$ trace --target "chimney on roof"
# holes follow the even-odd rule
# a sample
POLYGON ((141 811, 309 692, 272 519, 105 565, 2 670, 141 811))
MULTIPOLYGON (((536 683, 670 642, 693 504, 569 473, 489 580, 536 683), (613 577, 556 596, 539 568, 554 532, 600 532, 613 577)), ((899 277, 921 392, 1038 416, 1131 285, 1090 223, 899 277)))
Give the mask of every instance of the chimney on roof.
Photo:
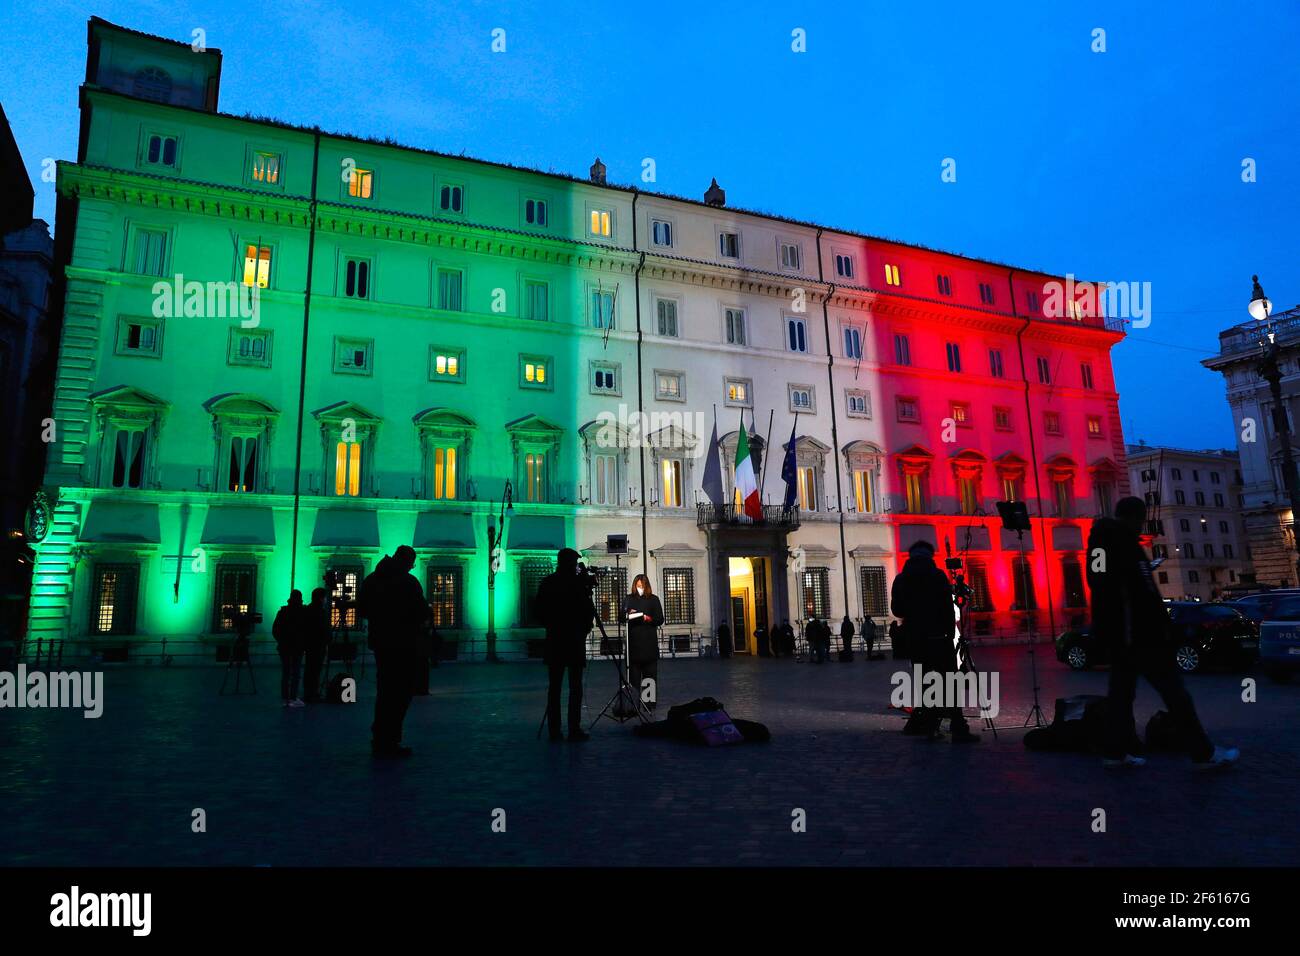
POLYGON ((601 185, 606 185, 606 167, 598 156, 590 168, 589 177, 592 182, 601 185))
POLYGON ((717 183, 716 178, 712 178, 710 187, 706 192, 704 198, 705 203, 710 206, 719 207, 725 206, 725 192, 717 183))

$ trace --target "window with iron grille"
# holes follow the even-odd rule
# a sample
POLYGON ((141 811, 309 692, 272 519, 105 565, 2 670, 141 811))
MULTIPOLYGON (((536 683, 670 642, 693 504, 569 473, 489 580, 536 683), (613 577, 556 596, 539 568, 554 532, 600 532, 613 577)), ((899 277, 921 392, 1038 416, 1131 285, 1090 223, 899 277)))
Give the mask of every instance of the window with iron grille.
POLYGON ((256 575, 257 569, 255 564, 222 563, 217 570, 213 622, 213 631, 234 631, 234 616, 255 610, 256 575))
POLYGON ((1021 557, 1015 557, 1012 562, 1012 571, 1015 601, 1012 610, 1036 610, 1037 606, 1033 578, 1033 571, 1028 561, 1021 557))
POLYGON ((433 625, 440 630, 453 630, 463 627, 462 606, 462 581, 463 569, 458 565, 443 565, 428 568, 428 578, 427 595, 431 609, 433 625))
POLYGON ((1082 569, 1077 559, 1073 558, 1064 558, 1062 564, 1063 580, 1065 595, 1065 608, 1082 608, 1088 606, 1084 587, 1082 569))
POLYGON ((330 624, 335 628, 342 626, 349 630, 355 630, 358 626, 358 618, 357 602, 364 575, 364 566, 349 564, 331 564, 327 570, 334 572, 336 583, 331 595, 330 624))
POLYGON ((135 632, 135 611, 139 569, 137 564, 96 564, 94 571, 94 585, 90 624, 90 631, 94 634, 130 634, 135 632))
POLYGON ((628 592, 627 568, 604 568, 598 579, 595 597, 597 609, 602 623, 617 626, 624 597, 628 592))
POLYGON ((694 570, 690 568, 665 568, 663 572, 663 604, 666 624, 689 624, 695 622, 694 570))
POLYGON ((880 566, 865 566, 860 568, 861 591, 864 617, 882 617, 888 615, 888 601, 885 568, 880 566))
POLYGON ((829 569, 822 567, 817 568, 808 568, 801 574, 801 587, 803 614, 805 619, 817 618, 828 619, 830 614, 830 598, 829 569))
POLYGON ((987 612, 995 610, 991 595, 986 567, 982 561, 971 561, 967 560, 967 568, 966 581, 972 592, 967 605, 967 609, 973 612, 987 612))
POLYGON ((520 623, 524 626, 542 626, 537 614, 536 596, 543 578, 551 574, 555 569, 552 561, 534 559, 525 561, 520 564, 520 623))

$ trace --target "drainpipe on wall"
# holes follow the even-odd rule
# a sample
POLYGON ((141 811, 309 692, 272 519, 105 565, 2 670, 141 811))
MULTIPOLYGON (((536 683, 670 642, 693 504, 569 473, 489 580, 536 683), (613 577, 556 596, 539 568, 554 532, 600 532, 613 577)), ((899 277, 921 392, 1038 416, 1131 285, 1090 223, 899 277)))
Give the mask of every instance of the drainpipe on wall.
POLYGON ((632 208, 633 250, 639 253, 639 259, 634 278, 634 296, 637 339, 636 343, 637 387, 639 434, 638 447, 642 553, 642 573, 648 577, 648 540, 647 497, 645 481, 645 446, 643 430, 644 416, 643 404, 644 400, 642 359, 643 339, 640 292, 640 278, 647 254, 639 249, 636 208, 639 197, 639 191, 634 190, 632 208))
MULTIPOLYGON (((835 478, 841 558, 842 584, 845 603, 845 616, 849 615, 849 592, 847 570, 848 565, 844 521, 844 498, 842 490, 839 460, 842 451, 838 439, 835 387, 833 372, 834 362, 832 340, 829 329, 828 304, 836 289, 835 283, 830 283, 822 301, 823 321, 827 347, 827 368, 829 397, 832 423, 833 463, 835 478)), ((825 284, 821 240, 824 229, 819 227, 816 238, 819 283, 825 284)))
MULTIPOLYGON (((1024 401, 1026 410, 1028 434, 1030 446, 1030 462, 1033 470, 1035 493, 1038 504, 1040 519, 1040 536, 1044 558, 1045 578, 1049 619, 1049 638, 1053 638, 1056 633, 1051 582, 1051 570, 1047 563, 1048 548, 1046 530, 1046 524, 1042 503, 1039 467, 1034 436, 1034 424, 1033 413, 1030 401, 1030 386, 1024 357, 1022 335, 1030 326, 1031 318, 1026 315, 1023 326, 1015 333, 1022 378, 1024 401)), ((1008 283, 1013 317, 1019 318, 1015 305, 1014 284, 1014 269, 1008 272, 1008 283)), ((1031 643, 1034 636, 1030 635, 1031 643)))
POLYGON ((295 452, 293 512, 291 542, 291 559, 289 589, 294 589, 295 583, 298 533, 300 508, 302 449, 308 352, 308 340, 317 211, 317 191, 319 164, 320 131, 318 127, 314 133, 312 180, 308 211, 309 219, 309 229, 304 300, 299 393, 295 452))

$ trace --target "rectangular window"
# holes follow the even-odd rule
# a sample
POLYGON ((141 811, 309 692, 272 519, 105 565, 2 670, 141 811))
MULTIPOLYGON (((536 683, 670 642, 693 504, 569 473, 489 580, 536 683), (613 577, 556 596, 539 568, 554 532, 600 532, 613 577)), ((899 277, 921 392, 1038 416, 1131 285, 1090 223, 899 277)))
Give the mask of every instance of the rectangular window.
POLYGON ((1072 482, 1068 480, 1057 480, 1053 482, 1053 493, 1057 517, 1071 517, 1073 513, 1073 491, 1072 482))
POLYGON ((914 514, 921 514, 925 512, 925 503, 924 488, 921 474, 909 473, 905 475, 905 500, 906 512, 914 514))
POLYGON ((433 457, 433 500, 453 500, 457 498, 457 447, 453 444, 434 445, 432 449, 433 457))
POLYGON ((903 334, 894 334, 894 341, 895 363, 901 366, 911 366, 910 349, 910 342, 908 336, 903 334))
POLYGON ((1060 413, 1049 411, 1044 412, 1044 432, 1049 435, 1061 435, 1060 413))
POLYGON ((611 628, 618 628, 620 612, 625 597, 628 593, 627 568, 606 567, 598 579, 593 597, 600 621, 611 628))
POLYGON ((793 412, 810 413, 815 411, 814 389, 810 386, 802 385, 788 385, 789 410, 793 412))
POLYGON ((885 280, 887 285, 892 286, 897 286, 901 285, 901 280, 899 270, 897 265, 889 264, 885 264, 884 268, 885 272, 885 280))
POLYGON ((851 390, 846 390, 846 412, 849 417, 866 418, 871 418, 870 394, 865 390, 851 390))
POLYGON ((255 564, 223 563, 218 565, 216 577, 213 616, 213 630, 217 632, 233 631, 235 627, 235 617, 257 610, 255 601, 257 569, 255 564))
POLYGON ((721 257, 734 259, 739 257, 739 237, 738 233, 722 232, 719 235, 719 253, 721 257))
POLYGON ((618 379, 618 366, 612 363, 592 362, 590 366, 591 376, 590 388, 592 393, 618 395, 621 391, 618 379))
POLYGON ((961 364, 960 349, 958 344, 950 342, 946 344, 947 365, 949 371, 959 373, 961 370, 961 364))
POLYGON ((1039 298, 1037 292, 1029 291, 1026 296, 1028 311, 1032 313, 1037 313, 1039 310, 1039 298))
POLYGON ((896 400, 897 420, 903 422, 916 423, 920 421, 918 400, 914 397, 910 397, 898 396, 896 400))
POLYGON ((362 448, 360 442, 351 442, 337 441, 336 446, 336 469, 334 491, 336 496, 358 497, 361 492, 361 470, 362 448))
POLYGON ((525 203, 525 222, 530 225, 544 227, 548 225, 548 208, 547 201, 540 199, 528 199, 525 203))
POLYGON ((683 490, 682 484, 683 472, 683 464, 681 459, 673 458, 664 458, 661 463, 661 503, 663 507, 681 507, 683 490))
POLYGON ((1012 558, 1011 566, 1014 600, 1012 610, 1037 610, 1036 593, 1033 580, 1033 572, 1028 560, 1020 556, 1012 558))
POLYGON ((1196 556, 1194 543, 1188 542, 1183 545, 1184 556, 1189 559, 1194 559, 1196 556))
POLYGON ((844 329, 844 337, 845 357, 859 361, 862 359, 862 330, 855 326, 846 326, 844 329))
POLYGON ((656 392, 656 398, 663 400, 676 401, 685 401, 683 373, 662 371, 657 370, 655 374, 656 392))
POLYGON ((695 603, 694 570, 690 568, 664 568, 662 572, 663 578, 663 606, 665 617, 664 623, 670 625, 695 623, 695 603))
POLYGON ((333 371, 341 373, 370 375, 373 370, 373 340, 365 339, 335 338, 335 359, 333 371))
POLYGON ((938 294, 947 297, 951 297, 952 293, 950 280, 949 276, 942 274, 936 275, 936 282, 938 294))
POLYGON ((136 274, 160 277, 165 274, 168 237, 167 231, 151 229, 137 229, 134 234, 132 270, 136 274))
POLYGON ((1094 388, 1093 379, 1092 366, 1088 363, 1081 363, 1081 381, 1084 388, 1090 390, 1094 388))
POLYGON ((267 152, 254 152, 252 156, 251 176, 252 182, 270 185, 278 185, 280 181, 280 169, 281 159, 280 154, 267 152))
POLYGON ((260 441, 258 436, 236 436, 231 438, 227 475, 227 492, 252 493, 259 491, 257 478, 258 468, 258 457, 260 441))
POLYGON ((439 192, 439 207, 441 211, 459 214, 464 213, 464 191, 462 186, 449 184, 442 186, 439 192))
POLYGON ((137 598, 139 568, 138 564, 96 564, 94 568, 93 589, 89 629, 94 634, 132 634, 135 630, 135 613, 137 598))
POLYGON ((1015 502, 1020 500, 1019 487, 1019 483, 1016 478, 1008 476, 1003 476, 1001 480, 1002 495, 1004 500, 1008 502, 1015 502))
POLYGON ((990 305, 994 304, 995 299, 992 284, 981 282, 979 286, 980 299, 983 304, 990 305))
POLYGON ((805 353, 809 351, 809 347, 806 323, 802 318, 787 317, 787 341, 788 349, 793 352, 805 353))
POLYGON ((615 325, 614 305, 615 299, 615 290, 606 290, 598 288, 591 290, 589 305, 589 314, 592 327, 600 329, 613 329, 615 325))
POLYGON ((463 583, 463 570, 459 565, 443 566, 431 566, 428 570, 428 581, 427 594, 432 616, 432 623, 438 630, 457 630, 464 627, 462 605, 463 583))
POLYGON ((465 367, 464 350, 435 346, 430 346, 429 380, 436 382, 465 382, 465 367))
POLYGON ((797 486, 799 507, 805 512, 814 512, 818 510, 818 500, 816 476, 816 470, 812 465, 796 467, 797 486))
POLYGON ((525 280, 524 285, 524 318, 536 321, 547 321, 549 317, 549 287, 546 282, 535 280, 525 280))
POLYGON ((1049 361, 1046 357, 1038 357, 1036 361, 1038 379, 1041 385, 1051 385, 1051 373, 1049 361))
POLYGON ((1216 472, 1209 472, 1210 482, 1213 484, 1221 484, 1221 478, 1220 473, 1216 472))
POLYGON ((118 319, 118 334, 116 354, 123 355, 161 357, 163 319, 147 317, 123 316, 118 319))
POLYGON ((964 515, 973 515, 979 510, 979 497, 977 485, 975 479, 971 477, 957 478, 957 485, 960 513, 964 515))
POLYGON ((271 247, 247 243, 244 247, 244 259, 242 279, 242 285, 251 287, 255 285, 260 288, 268 288, 271 266, 272 251, 271 247))
POLYGON ((743 309, 726 308, 724 312, 725 335, 727 344, 740 345, 746 345, 746 317, 743 309))
POLYGON ((678 305, 675 299, 656 299, 656 313, 658 334, 670 337, 675 337, 679 336, 678 323, 678 305))
POLYGON ((444 310, 458 312, 463 310, 463 274, 460 270, 442 269, 437 269, 437 308, 444 310))
POLYGON ((350 168, 347 180, 347 195, 352 198, 371 199, 373 192, 373 171, 359 168, 350 168))
POLYGON ((799 246, 792 243, 780 242, 780 259, 782 268, 788 270, 793 270, 798 271, 801 267, 801 255, 799 246))
POLYGON ((612 211, 602 209, 591 209, 589 216, 589 235, 608 239, 612 234, 612 211))
POLYGON ((752 407, 752 383, 751 379, 729 378, 724 378, 724 401, 726 405, 737 407, 752 407))
POLYGON ((670 249, 673 245, 673 224, 666 220, 660 220, 656 219, 651 222, 652 243, 656 246, 670 249))
POLYGON ((1102 438, 1102 422, 1100 416, 1092 415, 1088 415, 1086 421, 1087 433, 1089 437, 1098 438, 1102 438))
POLYGON ((520 625, 525 626, 541 626, 543 622, 538 617, 536 599, 539 588, 543 579, 555 570, 554 563, 548 560, 534 559, 521 562, 520 567, 520 625))
POLYGON ((830 597, 829 569, 822 567, 807 568, 800 574, 801 608, 803 619, 808 620, 814 618, 829 620, 831 608, 830 597))
POLYGON ((1224 507, 1225 503, 1225 499, 1223 493, 1214 493, 1213 499, 1216 507, 1224 507))
POLYGON ((616 505, 620 503, 618 479, 617 457, 612 454, 596 454, 593 460, 593 502, 598 505, 616 505))
POLYGON ((1205 497, 1204 492, 1198 490, 1194 492, 1194 500, 1196 505, 1201 506, 1205 505, 1205 497))
POLYGON ((852 477, 855 507, 855 512, 859 514, 869 514, 875 512, 874 489, 872 474, 868 469, 857 468, 852 471, 852 477))
POLYGON ((854 278, 854 264, 852 256, 841 254, 835 254, 835 265, 836 273, 840 278, 854 278))
POLYGON ((533 503, 543 503, 547 501, 546 484, 547 465, 545 453, 540 452, 531 452, 524 455, 524 467, 525 501, 533 503))
POLYGON ((268 329, 244 329, 240 327, 231 327, 229 348, 227 360, 229 365, 251 366, 269 368, 271 364, 272 331, 268 329))
POLYGON ((549 374, 550 359, 542 356, 526 355, 520 355, 519 360, 520 365, 519 380, 520 387, 551 390, 552 386, 551 378, 549 374))
POLYGON ((995 429, 1001 431, 1012 431, 1011 409, 1007 407, 994 406, 994 421, 995 429))
POLYGON ((144 474, 147 446, 147 432, 143 430, 133 430, 118 428, 115 433, 111 482, 111 487, 139 489, 144 487, 144 474))
POLYGON ((345 257, 344 262, 344 276, 343 291, 345 297, 368 299, 370 288, 370 271, 371 265, 368 259, 345 257))
POLYGON ((147 137, 145 159, 146 164, 176 169, 178 153, 178 139, 175 135, 151 134, 147 137))
POLYGON ((1004 378, 1004 372, 1003 357, 1000 349, 989 349, 989 359, 990 375, 997 378, 1004 378))
POLYGON ((955 402, 951 404, 951 416, 958 427, 971 427, 971 408, 969 404, 955 402))

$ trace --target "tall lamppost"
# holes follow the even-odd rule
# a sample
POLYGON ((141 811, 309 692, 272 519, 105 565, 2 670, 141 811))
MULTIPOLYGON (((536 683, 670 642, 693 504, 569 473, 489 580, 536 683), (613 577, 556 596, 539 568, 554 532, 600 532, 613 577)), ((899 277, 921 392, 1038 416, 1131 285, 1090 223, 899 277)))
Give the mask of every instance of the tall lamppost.
POLYGON ((1296 581, 1300 585, 1300 535, 1296 534, 1296 521, 1300 503, 1300 485, 1291 444, 1291 432, 1287 411, 1283 403, 1281 384, 1282 374, 1279 361, 1280 348, 1276 338, 1276 332, 1270 320, 1273 305, 1265 295, 1257 276, 1253 276, 1253 292, 1248 308, 1249 314, 1258 321, 1267 324, 1267 343, 1261 338, 1261 356, 1256 367, 1257 372, 1269 385, 1273 406, 1274 429, 1281 444, 1283 480, 1291 508, 1292 543, 1296 550, 1296 581))
POLYGON ((505 513, 513 511, 513 491, 511 482, 507 479, 499 514, 495 519, 489 512, 488 527, 488 629, 486 637, 487 645, 487 660, 496 663, 501 662, 496 653, 495 610, 495 576, 500 571, 503 560, 501 544, 505 531, 505 513))

